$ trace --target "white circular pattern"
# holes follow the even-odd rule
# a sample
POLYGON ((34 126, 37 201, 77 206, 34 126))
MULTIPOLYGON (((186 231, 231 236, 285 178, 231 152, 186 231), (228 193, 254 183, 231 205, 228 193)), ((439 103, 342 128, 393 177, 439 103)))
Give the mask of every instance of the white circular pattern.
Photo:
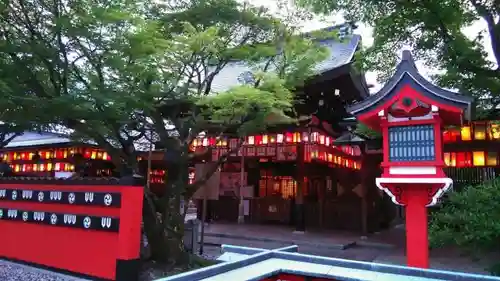
POLYGON ((23 221, 27 221, 28 219, 28 213, 27 212, 23 212, 22 217, 23 221))
POLYGON ((68 201, 71 205, 72 204, 75 202, 75 198, 76 198, 74 193, 70 193, 68 196, 68 201))
POLYGON ((41 202, 44 200, 44 194, 41 190, 38 194, 38 201, 41 202))
POLYGON ((17 191, 15 190, 12 191, 12 197, 11 195, 12 199, 12 200, 16 200, 17 198, 17 191))
POLYGON ((83 223, 84 228, 88 229, 88 227, 89 229, 91 225, 91 221, 90 216, 89 218, 88 216, 84 218, 83 223))
POLYGON ((104 203, 106 206, 110 206, 112 203, 113 199, 111 194, 105 194, 104 199, 104 203))
POLYGON ((0 218, 4 217, 3 216, 3 210, 0 209, 0 218))
POLYGON ((56 214, 52 214, 50 218, 50 220, 51 224, 55 225, 56 224, 58 219, 56 214))

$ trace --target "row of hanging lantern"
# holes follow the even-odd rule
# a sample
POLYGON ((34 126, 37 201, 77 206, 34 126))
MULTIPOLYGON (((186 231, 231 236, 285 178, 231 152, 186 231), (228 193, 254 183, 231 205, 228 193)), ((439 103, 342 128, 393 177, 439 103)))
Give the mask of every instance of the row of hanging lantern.
MULTIPOLYGON (((464 142, 475 141, 500 141, 500 124, 496 121, 479 121, 477 122, 473 122, 458 128, 449 128, 443 132, 443 139, 444 143, 464 142)), ((446 166, 451 167, 456 167, 460 168, 465 167, 476 167, 497 166, 499 162, 497 151, 475 151, 445 152, 444 155, 444 161, 446 166)))
POLYGON ((150 171, 150 183, 155 184, 165 183, 165 175, 168 173, 164 170, 160 169, 155 169, 150 171))
POLYGON ((12 164, 10 165, 13 171, 17 173, 22 172, 22 173, 43 172, 72 172, 75 170, 75 166, 71 164, 67 163, 62 163, 57 162, 59 163, 50 163, 30 164, 31 163, 24 164, 12 164))
POLYGON ((24 160, 26 161, 39 159, 40 160, 58 160, 67 159, 77 154, 81 154, 84 158, 88 159, 107 160, 111 159, 108 153, 102 150, 91 148, 65 148, 61 149, 50 149, 31 151, 7 151, 0 154, 0 158, 4 161, 8 162, 20 160, 24 160))
MULTIPOLYGON (((333 138, 317 132, 285 132, 287 133, 269 134, 247 136, 245 139, 245 145, 258 145, 279 144, 295 144, 301 142, 319 144, 329 146, 333 146, 333 138)), ((237 142, 239 140, 235 139, 209 137, 200 137, 193 140, 192 147, 196 148, 199 147, 207 147, 211 146, 222 147, 230 146, 230 142, 234 140, 237 142)))
POLYGON ((446 166, 451 167, 473 167, 494 166, 498 166, 498 153, 489 151, 473 151, 469 152, 444 152, 444 161, 446 166))
MULTIPOLYGON (((328 161, 328 153, 333 155, 339 151, 350 156, 360 156, 361 152, 358 146, 351 146, 347 145, 339 146, 334 146, 334 138, 325 135, 318 132, 286 132, 288 133, 269 134, 250 136, 246 137, 244 147, 242 150, 245 156, 274 156, 276 152, 274 144, 279 144, 283 146, 293 145, 302 142, 308 144, 309 156, 306 156, 306 159, 320 159, 328 161), (323 148, 331 148, 328 152, 323 148), (246 150, 245 147, 252 147, 246 150), (269 148, 266 151, 265 147, 269 148)), ((217 147, 222 150, 217 154, 221 155, 229 150, 237 147, 239 139, 231 138, 200 137, 195 139, 192 143, 191 149, 195 150, 206 147, 217 147)), ((240 152, 237 156, 241 156, 240 152)))
POLYGON ((466 125, 459 128, 449 128, 443 132, 443 141, 446 143, 461 141, 486 140, 500 140, 500 125, 495 121, 491 121, 487 122, 474 122, 471 124, 466 125))

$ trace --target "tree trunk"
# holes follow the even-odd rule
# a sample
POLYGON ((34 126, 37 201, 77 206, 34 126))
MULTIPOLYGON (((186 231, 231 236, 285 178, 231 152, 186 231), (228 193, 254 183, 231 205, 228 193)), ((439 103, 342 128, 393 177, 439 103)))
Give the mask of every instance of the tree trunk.
POLYGON ((150 259, 159 262, 168 262, 168 256, 166 252, 167 245, 164 232, 158 220, 157 216, 156 207, 154 203, 151 198, 148 198, 149 194, 145 194, 144 198, 143 209, 143 217, 144 231, 148 240, 150 251, 150 259))
POLYGON ((185 249, 183 240, 184 236, 184 216, 181 212, 181 200, 188 184, 188 175, 189 169, 186 154, 181 149, 180 153, 172 153, 171 155, 179 155, 174 159, 170 159, 167 163, 168 178, 165 187, 164 195, 156 202, 146 196, 145 199, 143 212, 144 228, 151 250, 151 259, 160 262, 167 262, 173 264, 185 266, 189 264, 190 260, 190 255, 185 249), (155 216, 159 214, 160 218, 155 216))

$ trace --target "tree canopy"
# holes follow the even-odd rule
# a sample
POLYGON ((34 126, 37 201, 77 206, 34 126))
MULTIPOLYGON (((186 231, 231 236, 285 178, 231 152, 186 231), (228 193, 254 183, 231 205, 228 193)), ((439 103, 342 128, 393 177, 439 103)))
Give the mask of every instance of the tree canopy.
MULTIPOLYGON (((267 10, 233 0, 213 1, 185 1, 175 0, 158 3, 124 0, 42 0, 32 1, 14 0, 0 3, 0 65, 5 83, 0 85, 6 89, 0 92, 7 105, 28 110, 35 116, 40 116, 39 123, 65 126, 73 130, 75 137, 91 140, 107 150, 118 168, 125 173, 138 172, 136 145, 138 141, 154 142, 168 150, 168 159, 164 159, 169 171, 164 196, 158 198, 147 192, 144 216, 144 225, 156 259, 183 262, 179 255, 183 250, 182 240, 184 218, 180 213, 181 199, 188 200, 225 158, 221 159, 198 183, 188 184, 188 168, 193 155, 189 148, 192 140, 204 132, 217 136, 228 134, 238 137, 264 130, 276 123, 294 123, 296 117, 293 112, 295 88, 303 83, 316 63, 328 56, 326 50, 310 39, 297 36, 295 27, 272 16, 267 10), (250 70, 243 85, 235 85, 223 90, 213 88, 214 78, 224 69, 234 63, 249 65, 250 70)), ((23 115, 12 120, 22 122, 23 115)))
POLYGON ((377 71, 382 81, 391 75, 398 60, 398 53, 401 48, 407 46, 411 47, 416 58, 422 60, 428 67, 440 70, 440 72, 432 77, 440 86, 458 90, 463 93, 471 95, 477 99, 479 117, 498 118, 496 109, 500 104, 500 6, 498 1, 460 0, 397 0, 381 1, 339 0, 335 1, 325 0, 295 0, 299 5, 308 7, 320 13, 342 12, 347 20, 364 23, 374 28, 374 44, 359 54, 360 67, 377 71), (463 31, 479 20, 484 21, 487 27, 486 31, 474 30, 473 38, 469 38, 463 31), (487 53, 490 47, 494 57, 488 60, 487 53))

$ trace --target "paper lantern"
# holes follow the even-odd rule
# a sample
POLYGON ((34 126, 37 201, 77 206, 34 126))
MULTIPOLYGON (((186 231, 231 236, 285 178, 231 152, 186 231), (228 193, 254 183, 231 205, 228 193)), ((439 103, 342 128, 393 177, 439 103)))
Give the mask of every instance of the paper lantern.
POLYGON ((471 127, 469 126, 463 126, 461 129, 461 137, 462 141, 470 141, 472 139, 471 134, 471 127))
POLYGON ((484 124, 475 124, 474 129, 474 139, 477 140, 485 140, 486 138, 486 125, 484 124))
POLYGON ((485 163, 489 166, 497 166, 498 161, 497 160, 497 152, 487 152, 487 163, 485 163))
POLYGON ((474 151, 473 154, 473 165, 476 166, 484 166, 485 164, 485 155, 484 151, 474 151))

